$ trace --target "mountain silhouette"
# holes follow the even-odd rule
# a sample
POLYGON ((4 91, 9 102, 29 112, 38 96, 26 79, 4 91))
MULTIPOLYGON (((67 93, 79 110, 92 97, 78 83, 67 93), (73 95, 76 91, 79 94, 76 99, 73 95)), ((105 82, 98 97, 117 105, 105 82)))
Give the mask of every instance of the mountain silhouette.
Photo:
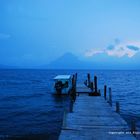
POLYGON ((60 57, 54 61, 53 61, 46 67, 53 69, 71 69, 82 68, 83 66, 83 62, 79 60, 77 56, 76 56, 71 53, 66 53, 60 57))
POLYGON ((135 55, 132 57, 131 58, 127 56, 119 57, 119 58, 115 56, 110 56, 105 53, 93 55, 92 57, 79 57, 82 59, 80 59, 76 56, 73 54, 68 52, 64 54, 60 57, 48 64, 43 66, 39 66, 21 67, 16 66, 0 65, 0 69, 8 69, 25 68, 42 69, 121 69, 140 69, 140 62, 137 61, 140 60, 140 52, 135 55))
POLYGON ((137 62, 138 58, 140 58, 140 53, 130 58, 128 56, 124 56, 119 58, 115 56, 110 56, 106 54, 97 54, 91 57, 87 58, 86 57, 82 60, 79 60, 79 58, 73 54, 71 53, 66 53, 54 61, 50 63, 47 67, 47 68, 52 69, 140 69, 140 63, 137 62))

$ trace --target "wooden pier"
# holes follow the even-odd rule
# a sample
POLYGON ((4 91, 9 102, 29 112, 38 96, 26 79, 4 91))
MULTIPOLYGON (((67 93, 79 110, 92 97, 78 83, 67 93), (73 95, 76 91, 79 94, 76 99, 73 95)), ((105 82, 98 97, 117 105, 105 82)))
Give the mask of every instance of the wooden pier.
POLYGON ((76 87, 76 93, 81 94, 87 94, 92 92, 92 90, 85 85, 83 84, 77 84, 76 87))
POLYGON ((108 104, 106 99, 102 96, 90 96, 86 93, 91 93, 91 90, 84 85, 82 86, 78 84, 77 83, 76 90, 79 96, 76 97, 76 100, 73 106, 71 113, 65 113, 63 120, 63 125, 59 138, 59 140, 135 140, 136 138, 131 133, 131 131, 126 122, 116 111, 110 104, 108 104))

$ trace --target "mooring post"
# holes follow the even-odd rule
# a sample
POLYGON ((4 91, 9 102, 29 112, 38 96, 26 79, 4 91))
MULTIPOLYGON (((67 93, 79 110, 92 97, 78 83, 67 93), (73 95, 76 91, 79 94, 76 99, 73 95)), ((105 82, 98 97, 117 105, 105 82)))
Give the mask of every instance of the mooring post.
POLYGON ((90 87, 93 92, 93 82, 91 82, 91 87, 90 87))
POLYGON ((95 88, 95 93, 97 93, 97 76, 94 76, 94 80, 95 88))
POLYGON ((76 99, 76 87, 75 85, 74 94, 74 103, 76 99))
POLYGON ((112 91, 110 87, 109 89, 109 103, 111 107, 112 105, 112 91))
POLYGON ((73 111, 73 107, 74 101, 72 99, 70 102, 70 110, 69 110, 71 114, 73 111))
POLYGON ((87 76, 88 78, 88 87, 90 87, 90 74, 89 72, 87 76))
POLYGON ((136 124, 135 120, 132 120, 131 123, 131 133, 135 136, 136 136, 136 132, 135 134, 136 130, 136 124))
POLYGON ((118 101, 116 103, 116 112, 119 113, 120 113, 120 105, 118 101))
POLYGON ((73 75, 72 80, 72 86, 75 87, 76 87, 76 75, 73 75))
POLYGON ((76 98, 76 87, 74 85, 71 90, 70 97, 71 97, 71 101, 75 102, 76 98))
POLYGON ((75 79, 74 92, 74 103, 76 99, 76 91, 77 79, 77 72, 75 75, 75 79))
POLYGON ((72 101, 73 99, 75 103, 76 97, 76 75, 73 75, 72 80, 72 84, 71 95, 72 101))
POLYGON ((77 73, 75 73, 75 87, 76 89, 77 79, 77 73))
POLYGON ((108 86, 104 85, 104 97, 106 101, 106 97, 107 87, 108 86))
POLYGON ((86 79, 84 82, 84 83, 87 87, 88 86, 87 81, 86 79))
POLYGON ((72 88, 74 85, 74 74, 72 77, 72 88))
POLYGON ((98 92, 100 96, 101 94, 101 92, 99 88, 98 92))

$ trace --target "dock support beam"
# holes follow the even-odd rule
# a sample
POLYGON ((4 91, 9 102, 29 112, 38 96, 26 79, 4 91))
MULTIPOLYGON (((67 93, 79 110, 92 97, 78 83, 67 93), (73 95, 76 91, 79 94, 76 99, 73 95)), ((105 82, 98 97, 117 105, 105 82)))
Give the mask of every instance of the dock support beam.
MULTIPOLYGON (((92 86, 92 89, 94 89, 93 92, 89 93, 89 96, 101 96, 101 94, 100 91, 98 90, 98 88, 97 88, 97 76, 94 76, 94 87, 92 86)), ((92 82, 91 82, 92 83, 92 82)), ((91 84, 92 85, 92 84, 91 84)))
POLYGON ((91 82, 91 87, 90 87, 93 92, 94 87, 93 86, 93 82, 91 82))
POLYGON ((131 123, 131 133, 135 136, 136 136, 135 131, 136 133, 136 124, 135 120, 132 120, 131 123))
POLYGON ((107 87, 108 86, 104 85, 104 97, 106 101, 106 97, 107 87))
POLYGON ((90 77, 90 73, 89 72, 87 76, 88 80, 88 87, 92 86, 91 85, 90 77))
POLYGON ((70 93, 71 97, 71 100, 75 102, 76 98, 76 91, 77 77, 77 72, 74 76, 73 74, 72 80, 72 84, 71 95, 70 93))
POLYGON ((94 76, 94 80, 95 88, 95 93, 97 93, 97 78, 98 77, 94 76))
POLYGON ((87 80, 85 80, 84 83, 87 87, 88 85, 87 80))
POLYGON ((120 113, 120 105, 118 101, 116 103, 116 112, 119 113, 120 113))
POLYGON ((71 114, 73 112, 73 108, 74 100, 70 100, 70 110, 69 110, 71 114))

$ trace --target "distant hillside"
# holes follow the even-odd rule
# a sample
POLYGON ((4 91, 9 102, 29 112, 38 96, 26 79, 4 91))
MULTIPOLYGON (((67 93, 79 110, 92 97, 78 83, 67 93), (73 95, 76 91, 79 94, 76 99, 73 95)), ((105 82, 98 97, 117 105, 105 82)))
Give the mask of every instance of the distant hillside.
POLYGON ((78 59, 78 57, 77 57, 71 53, 67 53, 65 54, 49 64, 47 67, 48 68, 54 69, 52 68, 57 69, 67 69, 78 68, 82 68, 83 66, 83 62, 78 59))
POLYGON ((135 56, 131 57, 125 56, 121 57, 111 56, 108 55, 103 53, 104 54, 97 54, 93 56, 88 58, 87 61, 90 61, 96 68, 103 69, 140 69, 140 62, 137 61, 140 60, 140 53, 137 53, 135 56))
POLYGON ((53 61, 49 64, 42 66, 25 66, 21 67, 21 66, 18 67, 14 66, 0 65, 0 69, 11 69, 24 68, 31 69, 29 68, 36 69, 121 69, 140 69, 140 62, 137 60, 140 60, 140 53, 138 53, 134 56, 130 58, 131 57, 125 56, 122 57, 110 56, 104 53, 102 54, 98 54, 94 55, 91 57, 82 57, 79 59, 78 57, 71 53, 65 53, 65 54, 58 58, 54 61, 53 61))
POLYGON ((83 60, 78 60, 80 59, 71 53, 67 53, 65 54, 54 61, 52 62, 48 65, 46 67, 50 69, 140 69, 140 64, 137 60, 140 58, 140 54, 135 55, 134 57, 130 58, 126 56, 120 57, 120 58, 113 56, 109 56, 106 54, 98 54, 88 58, 83 58, 83 60))
POLYGON ((10 69, 19 68, 15 66, 11 66, 5 65, 0 64, 0 69, 10 69))

